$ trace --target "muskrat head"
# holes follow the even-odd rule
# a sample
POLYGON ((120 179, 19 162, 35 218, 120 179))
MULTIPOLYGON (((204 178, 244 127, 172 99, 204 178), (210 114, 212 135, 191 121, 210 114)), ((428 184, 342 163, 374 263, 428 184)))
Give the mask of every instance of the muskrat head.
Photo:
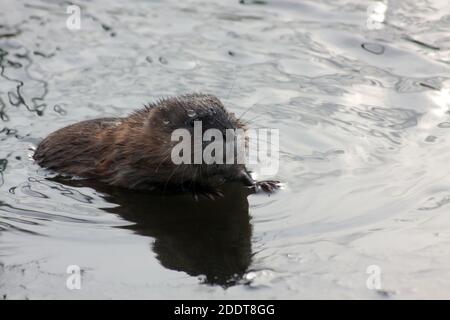
POLYGON ((154 149, 148 152, 152 156, 149 166, 157 177, 161 177, 161 182, 167 185, 179 185, 189 187, 193 186, 215 187, 227 181, 238 180, 244 169, 244 164, 238 164, 236 148, 236 133, 243 133, 245 127, 232 113, 228 113, 218 98, 214 96, 205 94, 192 94, 177 97, 164 99, 153 105, 147 107, 146 135, 151 141, 147 144, 154 149), (231 146, 235 150, 231 154, 226 152, 231 146))

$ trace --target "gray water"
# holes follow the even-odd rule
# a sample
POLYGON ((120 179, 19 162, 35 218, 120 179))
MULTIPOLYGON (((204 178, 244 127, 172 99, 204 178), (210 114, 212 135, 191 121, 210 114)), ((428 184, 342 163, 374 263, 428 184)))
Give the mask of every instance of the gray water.
POLYGON ((448 1, 389 1, 383 29, 369 29, 367 9, 374 1, 250 1, 75 1, 81 8, 81 30, 67 29, 66 2, 37 0, 0 0, 0 296, 6 299, 67 298, 187 298, 191 299, 344 298, 392 299, 401 298, 450 298, 450 135, 450 7, 448 1), (52 131, 77 121, 108 116, 123 116, 160 97, 202 91, 217 95, 228 109, 250 121, 250 127, 280 129, 280 169, 276 176, 285 186, 274 195, 247 194, 232 185, 226 197, 213 203, 204 199, 196 203, 190 196, 156 196, 132 192, 104 190, 75 181, 60 181, 30 159, 35 145, 52 131), (82 269, 81 290, 69 290, 66 285, 69 265, 77 265, 82 269), (380 272, 380 288, 371 286, 370 265, 380 272))

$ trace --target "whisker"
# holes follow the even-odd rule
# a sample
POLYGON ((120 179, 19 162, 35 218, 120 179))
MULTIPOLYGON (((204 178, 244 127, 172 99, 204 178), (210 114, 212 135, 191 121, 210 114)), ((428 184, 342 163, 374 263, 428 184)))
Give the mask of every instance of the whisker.
POLYGON ((238 118, 239 121, 248 111, 249 111, 261 101, 263 99, 261 99, 259 100, 244 111, 238 118))
POLYGON ((164 186, 163 193, 165 194, 166 189, 170 180, 174 175, 178 169, 179 169, 180 165, 177 165, 175 169, 172 172, 168 178, 164 186))
POLYGON ((236 81, 237 75, 237 71, 236 71, 237 69, 235 65, 233 73, 234 75, 232 84, 226 97, 225 100, 229 100, 228 99, 234 87, 236 81))
POLYGON ((256 119, 264 115, 265 114, 259 114, 254 117, 248 120, 243 119, 245 120, 242 121, 247 121, 248 125, 249 124, 256 119))
POLYGON ((171 153, 168 153, 166 157, 164 157, 158 165, 156 169, 155 168, 155 173, 158 172, 159 169, 163 162, 165 162, 170 155, 171 157, 171 153))

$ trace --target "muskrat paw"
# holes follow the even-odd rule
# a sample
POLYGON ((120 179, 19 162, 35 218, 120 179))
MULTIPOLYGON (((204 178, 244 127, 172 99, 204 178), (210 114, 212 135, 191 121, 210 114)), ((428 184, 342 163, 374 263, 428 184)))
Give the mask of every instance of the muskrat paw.
POLYGON ((265 181, 259 181, 255 183, 255 191, 258 192, 262 190, 264 192, 268 193, 272 193, 276 190, 280 188, 280 181, 272 180, 267 180, 265 181))

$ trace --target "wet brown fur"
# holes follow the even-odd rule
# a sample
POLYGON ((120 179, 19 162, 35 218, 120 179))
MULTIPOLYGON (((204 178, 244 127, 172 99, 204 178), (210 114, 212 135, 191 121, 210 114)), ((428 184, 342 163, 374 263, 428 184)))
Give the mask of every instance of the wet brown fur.
POLYGON ((204 128, 231 129, 244 128, 243 124, 232 114, 227 112, 220 101, 215 96, 204 94, 192 94, 160 100, 141 109, 124 118, 104 118, 84 121, 67 126, 52 133, 38 145, 34 158, 39 165, 63 174, 99 180, 112 185, 134 189, 150 189, 175 186, 186 188, 211 187, 218 183, 213 178, 220 177, 226 180, 239 180, 245 170, 244 165, 190 165, 186 164, 178 165, 173 164, 170 156, 172 148, 177 142, 171 141, 171 133, 178 128, 189 127, 189 121, 194 120, 188 114, 194 110, 197 120, 202 120, 204 128))

